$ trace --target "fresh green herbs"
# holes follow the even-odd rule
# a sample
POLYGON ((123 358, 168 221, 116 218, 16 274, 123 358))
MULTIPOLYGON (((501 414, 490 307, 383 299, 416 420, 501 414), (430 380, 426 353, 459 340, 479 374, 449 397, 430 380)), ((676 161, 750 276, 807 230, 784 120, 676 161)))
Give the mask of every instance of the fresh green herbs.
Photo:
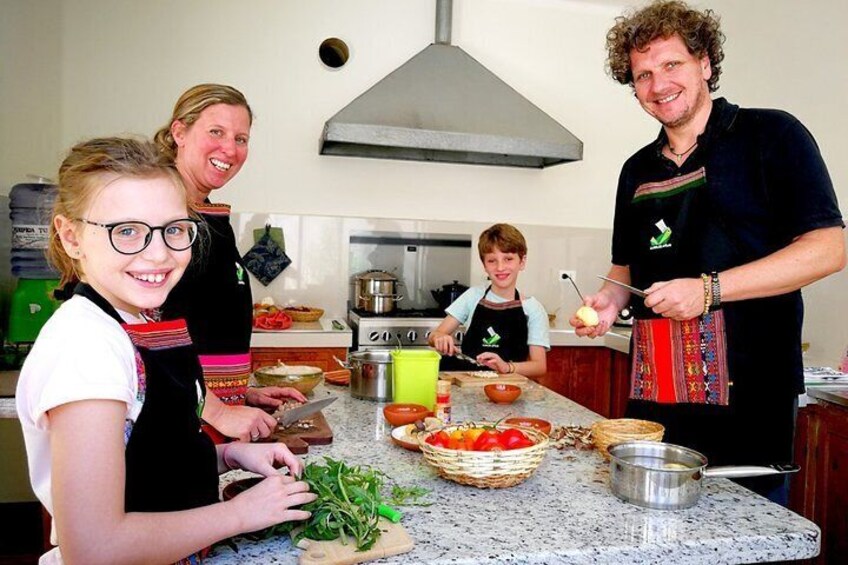
POLYGON ((420 501, 423 497, 429 494, 430 490, 417 486, 407 487, 403 487, 399 485, 393 485, 391 491, 391 496, 385 501, 389 504, 395 506, 430 506, 432 503, 420 501))
POLYGON ((344 544, 354 541, 359 552, 372 548, 380 534, 379 524, 380 508, 384 503, 398 506, 409 505, 427 505, 419 500, 430 491, 419 487, 402 487, 393 484, 390 497, 386 499, 382 495, 386 474, 368 466, 352 466, 330 458, 324 458, 324 464, 310 463, 306 465, 301 479, 308 483, 311 491, 319 495, 316 500, 300 507, 313 515, 304 522, 287 522, 265 530, 264 535, 272 535, 303 527, 295 536, 295 543, 304 538, 316 540, 328 540, 341 539, 344 544))

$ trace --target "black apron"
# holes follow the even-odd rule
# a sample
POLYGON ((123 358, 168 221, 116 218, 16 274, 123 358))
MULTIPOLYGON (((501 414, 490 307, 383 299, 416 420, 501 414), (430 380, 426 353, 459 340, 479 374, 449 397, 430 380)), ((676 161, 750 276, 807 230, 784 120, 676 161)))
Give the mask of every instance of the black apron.
MULTIPOLYGON (((488 352, 497 353, 504 361, 521 362, 526 361, 529 356, 528 333, 528 322, 522 306, 519 293, 516 288, 513 300, 502 303, 497 303, 487 300, 486 296, 491 288, 491 284, 477 305, 473 314, 471 323, 464 335, 461 348, 464 354, 474 358, 481 353, 488 352)), ((439 368, 443 371, 478 371, 485 368, 451 357, 443 357, 439 368)))
MULTIPOLYGON (((755 362, 742 344, 753 324, 764 321, 766 303, 762 301, 743 301, 724 304, 717 310, 691 321, 690 328, 710 322, 705 334, 722 338, 725 350, 716 353, 725 356, 728 384, 725 403, 691 402, 661 403, 641 398, 638 379, 640 347, 637 331, 646 327, 648 322, 662 318, 645 307, 642 299, 633 299, 631 305, 635 321, 632 342, 631 398, 625 416, 661 422, 667 429, 663 441, 689 447, 705 454, 712 465, 789 463, 792 459, 793 395, 770 398, 768 388, 760 383, 767 361, 760 356, 755 362)), ((655 282, 680 278, 699 278, 701 273, 719 272, 751 260, 750 251, 740 243, 722 210, 712 202, 709 191, 718 188, 706 175, 706 167, 701 168, 660 183, 649 183, 638 188, 631 205, 637 212, 633 238, 636 243, 630 269, 632 285, 645 289, 655 282), (690 182, 689 188, 673 185, 690 182)), ((758 492, 767 492, 784 479, 767 477, 737 481, 758 492)))
POLYGON ((126 324, 114 308, 89 285, 80 283, 74 293, 90 300, 117 321, 127 333, 133 343, 140 371, 139 380, 146 390, 143 407, 126 440, 126 465, 125 510, 147 512, 177 511, 208 505, 218 501, 217 452, 211 440, 200 428, 200 413, 205 392, 200 364, 183 320, 142 324, 126 324))

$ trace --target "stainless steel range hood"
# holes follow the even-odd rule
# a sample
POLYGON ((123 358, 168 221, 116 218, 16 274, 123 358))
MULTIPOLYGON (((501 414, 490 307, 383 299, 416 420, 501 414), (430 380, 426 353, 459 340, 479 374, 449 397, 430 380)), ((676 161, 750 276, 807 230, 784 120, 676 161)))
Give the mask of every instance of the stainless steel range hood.
POLYGON ((320 154, 378 158, 541 168, 582 159, 582 142, 562 126, 458 47, 450 44, 452 0, 437 0, 436 41, 365 92, 325 123, 320 146, 320 154))

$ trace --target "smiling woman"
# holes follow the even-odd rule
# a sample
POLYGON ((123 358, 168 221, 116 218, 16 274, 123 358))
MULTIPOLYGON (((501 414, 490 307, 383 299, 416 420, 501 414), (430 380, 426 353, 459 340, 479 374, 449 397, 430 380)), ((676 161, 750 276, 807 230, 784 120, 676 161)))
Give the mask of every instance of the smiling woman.
POLYGON ((243 94, 231 86, 216 84, 202 84, 189 89, 178 99, 169 122, 157 132, 155 139, 162 152, 172 159, 185 184, 190 206, 202 218, 205 228, 204 255, 191 264, 187 273, 161 309, 161 319, 185 319, 200 356, 206 385, 215 394, 208 394, 202 418, 211 425, 204 428, 215 438, 222 441, 224 436, 245 440, 268 436, 276 427, 276 421, 263 410, 246 405, 260 406, 273 411, 287 398, 306 401, 295 389, 278 387, 247 388, 251 368, 250 345, 253 322, 253 303, 247 269, 236 246, 228 205, 211 203, 209 197, 212 192, 225 186, 240 170, 247 158, 253 114, 243 94), (210 306, 214 307, 215 315, 209 316, 210 306))

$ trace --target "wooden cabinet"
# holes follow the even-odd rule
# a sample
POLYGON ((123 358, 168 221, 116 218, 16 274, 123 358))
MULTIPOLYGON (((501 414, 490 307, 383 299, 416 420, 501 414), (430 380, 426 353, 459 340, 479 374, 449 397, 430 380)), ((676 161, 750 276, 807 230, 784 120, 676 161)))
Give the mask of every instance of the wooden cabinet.
POLYGON ((324 371, 333 371, 343 368, 335 361, 334 356, 343 361, 347 359, 347 348, 252 348, 252 371, 264 366, 275 365, 278 361, 292 365, 309 365, 321 368, 324 371))
POLYGON ((622 417, 630 386, 626 383, 629 372, 629 356, 604 347, 579 346, 577 347, 552 347, 547 356, 547 374, 534 378, 535 381, 605 417, 622 417))
POLYGON ((822 530, 822 552, 813 562, 819 564, 848 563, 848 472, 848 408, 824 401, 802 408, 799 412, 795 446, 795 457, 803 469, 793 478, 790 494, 790 508, 815 522, 822 530))

